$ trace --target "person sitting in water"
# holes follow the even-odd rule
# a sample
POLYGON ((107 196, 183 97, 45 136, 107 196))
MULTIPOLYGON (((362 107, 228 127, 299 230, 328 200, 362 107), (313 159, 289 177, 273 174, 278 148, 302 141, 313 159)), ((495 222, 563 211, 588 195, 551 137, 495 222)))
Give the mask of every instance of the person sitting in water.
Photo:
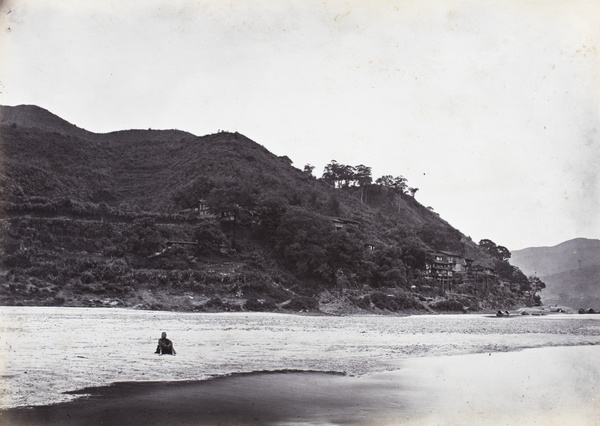
POLYGON ((167 333, 163 331, 161 337, 158 341, 158 345, 155 353, 158 353, 159 355, 166 354, 176 355, 176 352, 171 341, 172 340, 167 339, 167 333))

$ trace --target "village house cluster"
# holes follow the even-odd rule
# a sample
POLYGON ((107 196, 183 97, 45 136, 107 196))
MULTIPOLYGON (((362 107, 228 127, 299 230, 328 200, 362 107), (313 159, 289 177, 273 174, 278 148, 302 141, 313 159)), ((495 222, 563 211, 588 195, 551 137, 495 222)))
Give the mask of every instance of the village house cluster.
POLYGON ((495 275, 494 269, 487 266, 482 263, 449 251, 429 251, 428 257, 425 267, 424 275, 426 280, 439 283, 443 289, 448 291, 452 290, 452 285, 464 281, 465 277, 470 277, 473 281, 487 283, 489 279, 495 275))
POLYGON ((433 283, 437 283, 444 291, 452 291, 454 286, 465 283, 472 283, 479 284, 486 288, 490 285, 494 285, 498 289, 505 292, 520 293, 524 296, 529 297, 533 295, 538 289, 522 291, 520 284, 515 282, 510 282, 500 279, 494 268, 487 266, 483 262, 473 260, 452 252, 446 251, 429 251, 424 274, 425 279, 433 283))

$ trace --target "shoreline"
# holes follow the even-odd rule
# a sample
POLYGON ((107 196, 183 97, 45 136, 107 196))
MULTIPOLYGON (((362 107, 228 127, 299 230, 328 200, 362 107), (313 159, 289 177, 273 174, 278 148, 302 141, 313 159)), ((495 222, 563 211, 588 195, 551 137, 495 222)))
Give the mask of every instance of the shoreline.
MULTIPOLYGON (((97 306, 75 305, 64 306, 62 305, 37 305, 17 304, 4 305, 0 304, 0 309, 5 308, 80 309, 109 310, 121 310, 167 314, 171 313, 177 314, 266 314, 317 317, 353 317, 370 316, 393 317, 421 316, 444 315, 495 315, 498 309, 493 308, 476 311, 441 311, 410 309, 396 312, 388 311, 367 311, 365 310, 358 312, 351 311, 346 313, 342 312, 331 312, 318 310, 314 311, 301 311, 297 312, 281 310, 271 311, 221 311, 217 310, 213 311, 167 310, 158 310, 141 308, 136 306, 97 306)), ((540 306, 530 307, 523 306, 507 309, 514 315, 519 315, 523 312, 540 311, 545 315, 550 314, 556 314, 575 315, 579 314, 578 309, 569 307, 561 307, 562 312, 552 311, 550 306, 540 306)), ((591 313, 586 311, 584 314, 600 314, 600 311, 591 313)))
POLYGON ((87 395, 68 402, 41 406, 15 408, 0 411, 0 423, 11 425, 89 425, 110 424, 155 425, 169 423, 202 425, 227 424, 250 425, 318 424, 381 425, 405 424, 414 425, 476 423, 486 425, 504 424, 595 425, 600 417, 600 345, 526 349, 521 351, 414 358, 394 362, 396 370, 355 377, 335 372, 279 371, 236 373, 199 381, 118 382, 108 386, 80 389, 77 393, 87 395))

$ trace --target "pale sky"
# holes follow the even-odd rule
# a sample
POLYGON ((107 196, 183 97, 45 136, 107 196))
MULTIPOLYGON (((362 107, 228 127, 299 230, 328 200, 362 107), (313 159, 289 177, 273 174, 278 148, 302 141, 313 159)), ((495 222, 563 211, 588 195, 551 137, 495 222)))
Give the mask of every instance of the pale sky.
POLYGON ((200 136, 222 130, 239 131, 276 154, 290 157, 298 169, 312 163, 318 177, 331 159, 346 164, 372 166, 374 179, 385 174, 406 176, 409 186, 420 188, 415 197, 476 242, 486 237, 512 250, 535 246, 551 246, 576 237, 600 238, 600 188, 598 170, 600 158, 600 1, 596 0, 438 0, 412 1, 248 0, 244 1, 124 0, 2 0, 0 10, 0 105, 36 104, 79 126, 98 133, 132 128, 181 129, 200 136))

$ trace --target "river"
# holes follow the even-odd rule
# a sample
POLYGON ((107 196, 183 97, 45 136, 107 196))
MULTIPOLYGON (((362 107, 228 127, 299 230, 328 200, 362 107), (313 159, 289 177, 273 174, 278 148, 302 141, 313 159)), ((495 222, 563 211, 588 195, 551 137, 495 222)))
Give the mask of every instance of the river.
POLYGON ((399 363, 422 358, 472 354, 495 354, 534 348, 600 345, 600 315, 554 314, 542 316, 519 316, 504 318, 483 315, 359 316, 336 317, 257 313, 184 313, 145 311, 112 308, 0 307, 0 357, 2 377, 0 399, 2 408, 56 403, 78 397, 63 392, 118 382, 201 380, 232 373, 260 371, 289 370, 328 372, 341 372, 351 377, 361 377, 400 370, 399 363), (177 356, 158 356, 153 353, 162 331, 166 331, 177 351, 177 356))

